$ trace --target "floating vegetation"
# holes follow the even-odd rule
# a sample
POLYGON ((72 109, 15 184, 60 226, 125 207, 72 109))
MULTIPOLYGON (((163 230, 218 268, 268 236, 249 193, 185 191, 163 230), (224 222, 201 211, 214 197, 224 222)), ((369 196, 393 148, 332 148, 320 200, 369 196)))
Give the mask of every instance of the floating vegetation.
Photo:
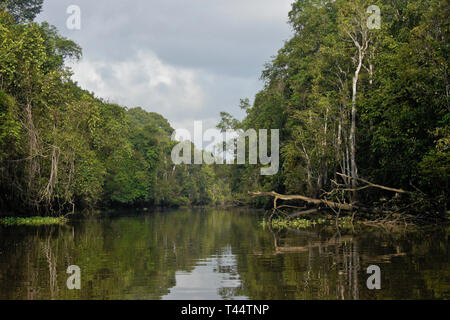
MULTIPOLYGON (((332 225, 336 225, 336 219, 327 219, 323 218, 311 219, 303 219, 301 218, 293 219, 273 218, 271 222, 272 228, 277 229, 284 229, 288 228, 295 229, 305 229, 316 226, 320 225, 327 226, 332 225)), ((338 219, 338 226, 341 228, 350 228, 352 225, 351 221, 351 217, 347 216, 338 219)), ((268 222, 267 220, 263 220, 262 223, 263 227, 267 226, 268 222)))
POLYGON ((63 217, 27 217, 23 218, 17 217, 9 217, 5 218, 0 218, 0 225, 9 226, 35 226, 56 225, 63 225, 67 222, 67 218, 63 217))

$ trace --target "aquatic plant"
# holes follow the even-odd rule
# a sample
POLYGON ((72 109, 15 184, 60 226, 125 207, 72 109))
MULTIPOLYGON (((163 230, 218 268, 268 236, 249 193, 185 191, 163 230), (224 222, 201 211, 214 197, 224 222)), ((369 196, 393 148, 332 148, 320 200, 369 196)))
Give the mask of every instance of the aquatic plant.
POLYGON ((23 218, 17 217, 8 217, 0 219, 0 225, 9 226, 32 226, 55 225, 62 225, 67 222, 67 218, 63 217, 27 217, 23 218))
MULTIPOLYGON (((320 225, 326 226, 327 225, 336 225, 336 219, 327 219, 323 218, 309 219, 300 218, 294 219, 275 218, 271 220, 271 227, 277 229, 284 229, 288 228, 295 229, 304 229, 320 225)), ((347 216, 338 219, 338 226, 341 228, 350 228, 352 225, 351 221, 351 217, 347 216)), ((265 228, 268 224, 268 220, 264 220, 260 224, 265 228)))

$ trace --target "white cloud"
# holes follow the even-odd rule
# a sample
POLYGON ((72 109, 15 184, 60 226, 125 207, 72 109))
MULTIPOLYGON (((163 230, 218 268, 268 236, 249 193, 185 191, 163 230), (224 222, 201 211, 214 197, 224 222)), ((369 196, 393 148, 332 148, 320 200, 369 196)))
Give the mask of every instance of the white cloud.
POLYGON ((86 58, 71 65, 74 74, 73 79, 84 89, 94 92, 96 96, 111 102, 130 107, 139 106, 148 111, 158 112, 168 119, 174 128, 184 128, 192 131, 194 121, 203 121, 205 129, 212 128, 218 123, 220 111, 227 111, 238 116, 242 116, 242 111, 238 108, 239 98, 249 97, 248 93, 254 92, 260 83, 257 79, 216 74, 203 70, 173 66, 166 64, 151 51, 139 51, 135 56, 123 61, 98 61, 86 58), (231 91, 235 95, 230 95, 231 91))
POLYGON ((71 66, 74 72, 73 79, 78 82, 81 87, 94 92, 98 96, 110 101, 131 107, 140 106, 150 111, 155 111, 167 116, 174 116, 178 113, 187 115, 204 107, 205 101, 205 94, 199 83, 197 71, 179 67, 174 67, 163 63, 154 53, 140 51, 131 59, 119 62, 93 61, 87 58, 71 66))
POLYGON ((168 119, 174 128, 192 128, 194 120, 203 120, 205 128, 214 127, 218 120, 220 111, 226 111, 240 119, 245 115, 238 106, 240 98, 253 98, 256 92, 262 88, 259 78, 264 65, 277 51, 292 32, 286 23, 292 0, 167 0, 163 1, 155 0, 45 0, 43 12, 38 19, 56 25, 62 34, 80 44, 83 49, 83 61, 73 65, 74 79, 84 88, 107 100, 129 107, 140 106, 149 111, 158 112, 168 119), (82 30, 67 30, 66 25, 66 9, 71 3, 81 7, 82 30))

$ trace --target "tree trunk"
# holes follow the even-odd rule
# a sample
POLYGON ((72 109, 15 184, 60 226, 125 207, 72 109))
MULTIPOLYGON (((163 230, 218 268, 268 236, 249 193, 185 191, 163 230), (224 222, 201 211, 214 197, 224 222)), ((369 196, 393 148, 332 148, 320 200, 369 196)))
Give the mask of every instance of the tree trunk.
MULTIPOLYGON (((357 87, 359 78, 359 74, 361 70, 364 56, 360 48, 358 60, 358 64, 354 75, 352 89, 352 99, 351 118, 350 141, 351 174, 349 175, 353 178, 352 181, 352 188, 356 189, 357 185, 358 172, 357 168, 356 159, 356 125, 357 91, 357 87)), ((357 201, 357 194, 354 190, 352 202, 357 201)))

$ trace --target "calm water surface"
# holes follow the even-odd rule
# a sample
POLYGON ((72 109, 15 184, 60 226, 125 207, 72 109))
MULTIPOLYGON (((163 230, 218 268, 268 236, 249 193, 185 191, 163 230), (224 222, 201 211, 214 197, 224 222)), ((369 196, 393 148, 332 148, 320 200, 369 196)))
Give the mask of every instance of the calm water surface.
POLYGON ((0 299, 305 299, 450 299, 450 277, 448 228, 436 228, 412 232, 389 233, 380 229, 367 229, 350 232, 329 227, 320 227, 302 231, 288 231, 274 232, 260 225, 263 213, 247 210, 194 209, 151 213, 137 212, 73 221, 63 227, 0 227, 0 299), (66 269, 70 265, 78 265, 81 269, 81 290, 68 290, 66 269), (367 290, 367 267, 374 264, 381 268, 381 290, 367 290))

